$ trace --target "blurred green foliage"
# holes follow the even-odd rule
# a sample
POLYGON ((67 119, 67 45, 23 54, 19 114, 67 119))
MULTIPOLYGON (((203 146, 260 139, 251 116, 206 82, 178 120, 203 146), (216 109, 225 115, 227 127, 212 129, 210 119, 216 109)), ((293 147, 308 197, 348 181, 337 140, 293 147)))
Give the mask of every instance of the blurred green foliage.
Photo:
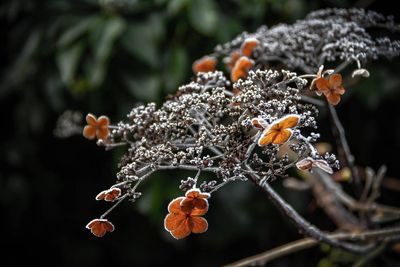
MULTIPOLYGON (((305 16, 309 11, 326 6, 349 7, 353 5, 352 1, 262 0, 66 0, 5 0, 0 5, 0 19, 5 29, 2 45, 3 62, 0 75, 0 105, 2 114, 6 115, 2 128, 0 143, 0 204, 10 228, 6 236, 11 249, 25 250, 33 254, 39 241, 48 252, 45 256, 33 255, 45 263, 46 255, 61 260, 60 266, 83 265, 96 266, 117 262, 119 266, 148 265, 216 266, 253 254, 299 237, 294 229, 250 184, 240 183, 229 185, 212 200, 213 207, 207 215, 211 226, 206 235, 200 235, 181 242, 173 242, 161 228, 166 205, 172 197, 176 197, 180 177, 191 173, 158 173, 151 182, 145 185, 143 198, 132 209, 129 203, 113 214, 117 227, 114 236, 101 241, 93 239, 82 227, 94 216, 101 213, 106 207, 94 204, 93 196, 113 183, 116 165, 121 151, 106 153, 79 136, 59 141, 53 135, 56 119, 66 109, 110 115, 112 121, 123 120, 131 108, 141 102, 155 101, 160 104, 166 95, 174 92, 192 76, 191 63, 202 55, 210 53, 215 46, 231 39, 243 31, 253 31, 263 24, 270 26, 281 22, 290 23, 305 16)), ((376 165, 386 162, 393 167, 390 155, 400 145, 399 141, 385 154, 380 146, 377 151, 383 155, 379 161, 374 161, 371 152, 366 150, 365 142, 373 144, 378 134, 377 129, 386 129, 377 122, 381 117, 396 113, 399 96, 398 60, 388 65, 386 60, 371 71, 371 77, 350 90, 339 112, 356 115, 345 117, 344 124, 351 126, 354 118, 366 116, 365 122, 353 125, 348 131, 350 142, 359 139, 353 146, 355 155, 359 155, 362 163, 376 165), (391 105, 376 116, 372 114, 386 103, 391 105), (361 130, 366 133, 360 139, 357 132, 361 130)), ((308 194, 282 191, 284 195, 301 212, 326 229, 332 227, 320 211, 310 211, 308 194)), ((282 261, 295 266, 303 266, 305 259, 316 264, 322 256, 315 252, 291 256, 282 261)), ((330 136, 326 125, 322 124, 323 136, 330 136)), ((389 135, 387 140, 395 137, 399 129, 389 135)), ((386 149, 392 144, 384 143, 386 149)))

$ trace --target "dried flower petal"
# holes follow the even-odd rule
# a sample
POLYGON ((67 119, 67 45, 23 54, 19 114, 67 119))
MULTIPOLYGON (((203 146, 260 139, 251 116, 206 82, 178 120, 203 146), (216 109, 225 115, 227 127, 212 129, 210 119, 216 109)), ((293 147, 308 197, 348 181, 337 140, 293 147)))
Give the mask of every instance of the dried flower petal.
POLYGON ((260 42, 255 38, 247 38, 243 43, 241 47, 242 56, 243 55, 249 57, 252 55, 254 48, 258 46, 260 42))
POLYGON ((205 56, 199 59, 194 62, 192 68, 194 73, 202 72, 206 72, 215 71, 217 63, 217 59, 214 57, 209 56, 205 56))
POLYGON ((274 122, 266 129, 264 131, 258 141, 258 146, 265 146, 269 144, 282 144, 288 141, 292 134, 292 130, 290 128, 296 127, 300 119, 300 116, 293 114, 284 117, 274 122))
POLYGON ((91 221, 86 225, 87 230, 88 229, 90 229, 93 234, 98 237, 102 237, 108 232, 113 232, 114 230, 114 225, 106 219, 95 219, 91 221))
POLYGON ((237 60, 231 73, 231 80, 234 82, 238 81, 241 78, 246 78, 248 73, 249 69, 253 67, 254 63, 255 62, 247 57, 243 56, 237 60))
POLYGON ((172 200, 168 206, 169 213, 166 217, 164 221, 164 226, 166 230, 170 232, 173 237, 177 239, 181 239, 187 236, 191 233, 203 233, 208 229, 208 225, 207 220, 199 216, 206 214, 208 210, 208 203, 206 199, 211 195, 206 193, 202 193, 197 189, 192 189, 187 192, 185 197, 180 197, 172 200), (185 203, 184 200, 188 200, 185 203))
POLYGON ((92 140, 96 137, 100 140, 106 140, 109 134, 109 118, 105 116, 101 116, 98 120, 94 115, 89 113, 86 117, 86 122, 87 120, 88 125, 85 126, 83 130, 83 136, 88 139, 92 140))

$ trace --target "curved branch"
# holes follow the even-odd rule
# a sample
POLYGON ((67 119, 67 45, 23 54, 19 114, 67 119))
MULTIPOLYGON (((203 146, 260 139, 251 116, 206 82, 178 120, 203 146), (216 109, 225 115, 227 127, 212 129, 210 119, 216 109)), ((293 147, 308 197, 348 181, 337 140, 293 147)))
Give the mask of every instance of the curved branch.
POLYGON ((365 211, 377 211, 386 213, 390 213, 400 215, 400 208, 393 207, 379 204, 375 203, 363 203, 359 202, 342 190, 341 186, 333 181, 331 177, 327 174, 320 170, 316 169, 315 168, 314 173, 317 177, 325 186, 331 193, 335 195, 338 200, 339 200, 350 209, 354 210, 365 211))
MULTIPOLYGON (((271 261, 283 256, 300 251, 306 249, 310 248, 318 244, 317 240, 310 238, 302 238, 304 239, 297 240, 272 249, 262 253, 258 254, 252 256, 224 266, 227 267, 232 267, 255 266, 261 266, 271 261)), ((341 233, 329 234, 328 237, 332 239, 339 240, 363 240, 367 239, 380 240, 385 239, 390 236, 394 236, 398 239, 400 239, 400 227, 396 227, 398 228, 393 228, 378 230, 367 231, 358 233, 341 233)))
POLYGON ((345 135, 345 131, 343 126, 341 123, 334 107, 328 103, 327 103, 329 114, 333 125, 332 130, 339 148, 339 152, 345 159, 347 165, 350 169, 352 174, 353 181, 355 185, 356 193, 361 196, 361 180, 359 172, 354 163, 354 157, 351 152, 345 135))
MULTIPOLYGON (((339 241, 331 238, 323 232, 313 225, 307 221, 282 198, 278 195, 275 191, 264 179, 260 179, 258 175, 251 173, 249 175, 251 180, 256 184, 259 185, 268 196, 271 201, 275 204, 283 214, 287 216, 290 220, 299 230, 303 234, 324 243, 356 253, 363 253, 373 248, 369 245, 363 246, 339 241)), ((246 164, 247 169, 251 170, 251 168, 246 164)))

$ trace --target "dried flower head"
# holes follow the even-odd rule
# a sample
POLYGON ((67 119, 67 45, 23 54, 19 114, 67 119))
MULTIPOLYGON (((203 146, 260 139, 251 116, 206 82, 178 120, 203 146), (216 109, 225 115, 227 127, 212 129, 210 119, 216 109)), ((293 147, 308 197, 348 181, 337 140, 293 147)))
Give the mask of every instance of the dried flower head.
POLYGON ((341 74, 332 74, 329 78, 329 79, 322 77, 316 79, 315 83, 318 90, 324 94, 329 103, 333 105, 337 105, 340 101, 341 97, 345 92, 345 90, 342 85, 342 78, 341 74))
POLYGON ((108 232, 113 232, 114 230, 114 225, 106 219, 95 219, 91 221, 86 225, 87 230, 88 229, 91 230, 92 234, 93 234, 98 237, 102 237, 108 232))
POLYGON ((103 191, 98 194, 95 199, 99 201, 99 200, 103 200, 111 202, 115 201, 121 194, 121 190, 118 188, 111 188, 107 190, 105 190, 103 191))
MULTIPOLYGON (((315 145, 319 137, 317 119, 319 111, 315 103, 321 102, 309 97, 310 93, 323 93, 331 104, 337 105, 344 90, 340 70, 356 62, 358 71, 362 69, 361 64, 382 55, 389 57, 399 55, 400 43, 386 38, 375 38, 367 32, 368 27, 381 26, 389 28, 394 25, 392 20, 370 12, 355 9, 347 10, 330 9, 311 13, 307 18, 292 25, 281 24, 272 28, 262 27, 252 34, 244 33, 226 44, 217 46, 212 56, 207 56, 194 63, 193 70, 197 75, 189 83, 178 88, 177 93, 168 99, 158 108, 154 102, 132 108, 126 119, 112 126, 104 115, 98 119, 89 113, 86 119, 88 123, 84 131, 85 137, 102 139, 97 143, 107 149, 124 146, 127 150, 120 160, 116 184, 110 189, 102 192, 95 198, 117 202, 98 219, 92 221, 88 226, 96 236, 101 236, 115 228, 104 217, 125 199, 136 201, 141 195, 139 185, 157 171, 177 169, 191 171, 197 174, 181 181, 179 188, 186 192, 185 196, 174 199, 168 206, 168 213, 164 222, 165 228, 177 239, 183 238, 192 233, 201 233, 207 231, 208 223, 202 216, 208 211, 208 198, 229 183, 250 180, 268 191, 273 198, 278 196, 267 185, 278 178, 287 178, 287 169, 296 168, 306 170, 317 167, 330 174, 339 167, 339 162, 333 154, 320 155, 315 145), (214 71, 219 58, 223 58, 231 72, 227 78, 222 71, 214 71), (202 178, 201 173, 207 173, 207 178, 202 178), (323 70, 330 63, 331 69, 323 70)), ((314 233, 313 238, 319 238, 323 233, 315 234, 315 227, 305 227, 314 233)), ((328 243, 338 246, 335 242, 324 236, 328 243)))
POLYGON ((276 66, 276 62, 280 62, 288 69, 299 69, 309 73, 316 72, 321 65, 328 62, 343 61, 364 63, 369 60, 374 60, 382 56, 390 58, 400 55, 400 44, 398 40, 393 41, 386 37, 375 37, 367 31, 371 28, 378 27, 392 30, 397 27, 392 17, 386 17, 373 11, 368 11, 361 9, 340 9, 334 8, 311 12, 306 18, 291 25, 281 24, 269 28, 263 25, 254 33, 244 32, 232 40, 215 48, 214 55, 224 57, 229 56, 231 52, 239 49, 248 38, 253 38, 259 41, 257 48, 257 56, 253 58, 257 66, 263 69, 276 66))
POLYGON ((314 167, 320 168, 321 169, 326 172, 330 174, 333 174, 333 170, 332 169, 326 161, 321 159, 314 159, 310 157, 308 157, 301 160, 296 163, 296 167, 300 170, 310 170, 314 167))
POLYGON ((199 209, 195 207, 188 209, 184 208, 181 204, 185 199, 185 197, 180 197, 171 201, 168 207, 169 214, 165 217, 164 224, 166 230, 169 231, 172 236, 177 239, 181 239, 188 236, 191 233, 202 233, 206 232, 208 228, 208 224, 207 220, 200 216, 207 214, 208 208, 208 203, 207 208, 199 209))
POLYGON ((109 134, 109 130, 108 127, 110 123, 108 117, 104 116, 102 116, 97 119, 94 115, 89 113, 88 115, 87 113, 86 119, 87 125, 84 127, 83 132, 83 136, 87 138, 88 139, 93 139, 97 137, 100 140, 106 140, 109 134))
POLYGON ((203 193, 198 189, 191 189, 186 192, 185 197, 180 204, 183 211, 190 211, 194 208, 201 210, 208 210, 208 203, 207 199, 211 196, 207 193, 203 193))
POLYGON ((292 128, 298 125, 300 118, 298 115, 291 114, 284 117, 274 122, 267 128, 264 131, 261 135, 258 141, 258 146, 265 146, 269 144, 282 144, 288 141, 291 136, 292 136, 293 132, 292 128))

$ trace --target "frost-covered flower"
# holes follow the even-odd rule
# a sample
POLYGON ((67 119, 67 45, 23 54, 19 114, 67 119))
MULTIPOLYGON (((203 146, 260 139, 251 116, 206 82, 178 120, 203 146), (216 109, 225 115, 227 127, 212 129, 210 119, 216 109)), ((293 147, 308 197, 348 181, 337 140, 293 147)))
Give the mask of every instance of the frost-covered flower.
POLYGON ((192 233, 202 233, 206 232, 208 228, 208 224, 207 220, 200 216, 207 214, 208 208, 207 204, 207 208, 199 209, 195 207, 188 209, 184 208, 180 203, 185 200, 185 197, 180 197, 171 201, 168 207, 169 214, 165 217, 164 224, 166 230, 169 231, 174 238, 179 239, 186 237, 192 233))

